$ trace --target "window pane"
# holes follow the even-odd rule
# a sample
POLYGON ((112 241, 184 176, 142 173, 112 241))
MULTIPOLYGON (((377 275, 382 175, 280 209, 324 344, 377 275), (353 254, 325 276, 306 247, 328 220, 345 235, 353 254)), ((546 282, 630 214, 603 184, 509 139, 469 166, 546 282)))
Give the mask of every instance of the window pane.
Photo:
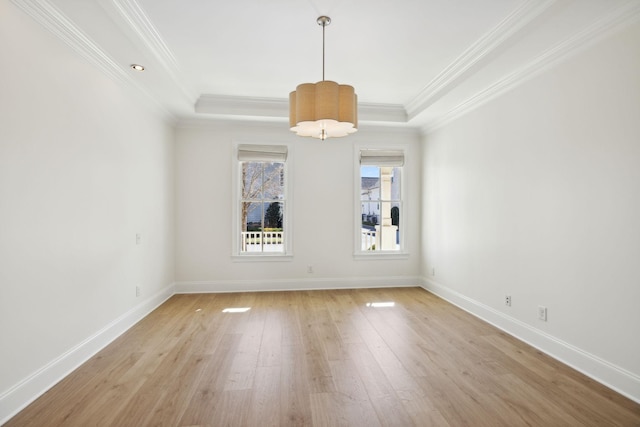
POLYGON ((256 202, 242 202, 242 209, 243 231, 262 231, 262 218, 263 214, 262 209, 262 203, 256 202))
POLYGON ((399 228, 400 228, 400 203, 398 202, 393 202, 391 205, 391 224, 399 228))
POLYGON ((361 166, 361 200, 378 200, 380 196, 379 172, 379 168, 374 166, 361 166))
POLYGON ((362 210, 361 215, 362 219, 361 232, 361 250, 366 251, 375 250, 375 239, 376 231, 375 226, 377 223, 377 216, 374 209, 376 204, 374 203, 362 203, 362 210))
POLYGON ((390 200, 398 201, 401 200, 400 187, 401 189, 401 172, 402 168, 398 167, 392 168, 391 177, 390 200))
POLYGON ((360 166, 361 179, 360 183, 361 227, 361 251, 400 251, 400 235, 399 231, 401 207, 401 177, 402 167, 366 165, 368 166, 360 166))
POLYGON ((379 204, 378 202, 362 202, 362 224, 364 228, 365 226, 372 227, 379 224, 379 214, 380 212, 378 208, 379 204))
POLYGON ((264 205, 264 222, 265 230, 270 229, 282 229, 283 219, 283 210, 284 204, 281 202, 265 202, 264 205))
POLYGON ((270 200, 279 200, 284 199, 284 163, 264 163, 263 188, 264 186, 264 198, 270 200))
POLYGON ((381 250, 388 251, 399 250, 399 246, 398 235, 397 227, 393 226, 386 226, 382 225, 376 227, 376 250, 381 250))
POLYGON ((380 168, 377 166, 361 166, 361 176, 364 177, 371 177, 378 178, 380 173, 379 170, 380 168))
POLYGON ((264 202, 264 221, 263 244, 263 252, 284 252, 283 237, 283 221, 284 203, 280 202, 264 202))
POLYGON ((243 202, 241 212, 242 220, 241 243, 240 248, 241 252, 258 252, 262 251, 262 203, 252 202, 243 202))
POLYGON ((242 200, 253 200, 262 198, 263 167, 263 164, 259 162, 242 162, 242 200))

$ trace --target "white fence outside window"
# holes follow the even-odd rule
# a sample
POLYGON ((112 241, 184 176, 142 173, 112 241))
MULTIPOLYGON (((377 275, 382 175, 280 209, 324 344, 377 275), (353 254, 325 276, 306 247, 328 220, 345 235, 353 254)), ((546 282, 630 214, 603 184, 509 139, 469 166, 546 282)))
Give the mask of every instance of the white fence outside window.
POLYGON ((241 232, 241 252, 283 252, 283 231, 250 231, 248 232, 241 232))
POLYGON ((376 231, 363 228, 361 229, 362 239, 362 244, 361 249, 366 251, 370 250, 374 250, 374 246, 376 241, 376 231))

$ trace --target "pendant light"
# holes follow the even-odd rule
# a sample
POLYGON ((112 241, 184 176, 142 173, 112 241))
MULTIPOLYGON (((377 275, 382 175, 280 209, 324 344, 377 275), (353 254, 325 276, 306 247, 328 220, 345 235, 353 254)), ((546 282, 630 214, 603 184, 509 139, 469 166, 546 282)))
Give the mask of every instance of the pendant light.
POLYGON ((341 85, 333 81, 325 80, 325 28, 330 24, 331 20, 328 16, 320 16, 316 21, 323 29, 323 50, 322 81, 315 83, 304 83, 297 86, 296 90, 289 94, 289 106, 290 130, 301 136, 308 136, 324 140, 330 137, 342 137, 357 131, 357 96, 352 85, 341 85))

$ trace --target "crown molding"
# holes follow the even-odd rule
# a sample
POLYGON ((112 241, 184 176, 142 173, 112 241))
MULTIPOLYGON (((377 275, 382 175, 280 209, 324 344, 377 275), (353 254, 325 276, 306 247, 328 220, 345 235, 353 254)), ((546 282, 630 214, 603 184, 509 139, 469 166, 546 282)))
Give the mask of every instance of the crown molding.
POLYGON ((101 49, 98 45, 79 29, 76 25, 51 3, 46 0, 11 0, 14 4, 30 16, 37 22, 51 32, 90 63, 117 83, 134 89, 144 95, 143 99, 150 108, 157 112, 167 120, 175 121, 176 117, 167 110, 150 94, 133 80, 128 72, 129 70, 115 61, 101 49))
POLYGON ((408 123, 409 119, 405 107, 401 105, 392 104, 360 103, 358 103, 358 117, 359 121, 385 122, 400 123, 408 123))
MULTIPOLYGON (((289 100, 279 98, 260 98, 205 94, 200 96, 195 105, 195 113, 228 116, 242 116, 276 118, 287 119, 289 114, 289 100)), ((358 103, 358 121, 401 123, 408 123, 406 111, 402 105, 364 103, 358 103)))
POLYGON ((190 105, 196 97, 195 93, 183 83, 182 72, 178 63, 173 53, 161 36, 144 10, 136 0, 110 0, 110 2, 130 28, 139 38, 144 44, 148 50, 164 69, 189 103, 190 105))
POLYGON ((284 119, 277 119, 257 120, 251 117, 238 116, 206 115, 202 115, 198 117, 186 116, 179 119, 176 125, 176 129, 194 129, 215 130, 219 131, 224 130, 236 131, 241 128, 244 129, 266 129, 276 131, 281 130, 285 130, 287 135, 291 133, 284 119))
POLYGON ((463 76, 479 65, 502 45, 553 5, 558 0, 528 0, 510 14, 491 30, 475 42, 450 64, 438 75, 409 102, 405 105, 409 120, 417 116, 452 89, 463 76))
POLYGON ((131 79, 119 64, 114 61, 95 43, 77 27, 60 11, 52 4, 45 0, 12 0, 13 3, 20 8, 40 24, 53 33, 60 39, 107 75, 120 83, 129 83, 131 79))
POLYGON ((264 117, 283 118, 288 117, 289 111, 288 100, 276 98, 267 98, 247 97, 220 95, 204 94, 199 97, 195 104, 195 112, 202 114, 210 114, 228 116, 249 116, 264 117))
POLYGON ((468 113, 562 62, 592 45, 623 29, 640 19, 640 2, 632 0, 603 17, 586 28, 546 51, 528 63, 477 93, 456 106, 435 120, 422 127, 422 133, 427 134, 440 128, 468 113))
MULTIPOLYGON (((236 134, 240 129, 244 130, 254 130, 275 132, 294 137, 297 140, 301 138, 289 131, 288 118, 259 118, 247 116, 236 116, 224 115, 202 114, 197 117, 189 116, 180 117, 176 124, 176 129, 183 130, 193 130, 230 131, 236 134)), ((418 138, 422 135, 419 127, 405 124, 400 125, 387 122, 361 122, 358 132, 351 137, 357 138, 372 135, 378 137, 381 135, 388 135, 393 138, 399 135, 404 135, 418 138)))

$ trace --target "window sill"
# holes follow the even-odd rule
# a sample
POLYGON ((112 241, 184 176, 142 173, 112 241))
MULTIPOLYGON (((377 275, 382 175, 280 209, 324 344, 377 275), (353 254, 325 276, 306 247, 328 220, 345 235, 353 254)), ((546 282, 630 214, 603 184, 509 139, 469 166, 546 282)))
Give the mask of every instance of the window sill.
POLYGON ((355 260, 374 260, 378 259, 393 260, 404 260, 409 258, 409 252, 378 252, 372 251, 370 252, 358 252, 353 255, 355 260))
POLYGON ((293 254, 271 254, 255 255, 232 255, 232 261, 235 262, 289 262, 293 260, 293 254))

